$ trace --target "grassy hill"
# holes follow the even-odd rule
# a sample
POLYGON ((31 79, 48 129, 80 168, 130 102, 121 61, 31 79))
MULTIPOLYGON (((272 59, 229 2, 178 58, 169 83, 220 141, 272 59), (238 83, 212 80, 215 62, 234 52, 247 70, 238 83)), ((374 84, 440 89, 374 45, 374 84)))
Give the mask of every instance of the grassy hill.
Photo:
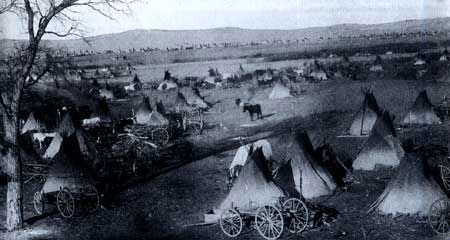
MULTIPOLYGON (((243 43, 280 40, 285 41, 289 40, 294 41, 306 38, 310 39, 310 42, 315 42, 321 38, 326 39, 330 38, 335 39, 339 36, 353 36, 390 33, 408 33, 421 31, 440 32, 450 33, 450 18, 434 18, 436 19, 414 20, 408 20, 390 23, 369 25, 359 24, 343 24, 324 27, 315 27, 311 28, 287 30, 267 29, 262 30, 235 28, 219 28, 199 30, 149 30, 137 29, 124 32, 94 36, 86 38, 91 43, 91 47, 82 40, 78 39, 58 40, 46 41, 48 45, 73 51, 86 50, 102 51, 109 50, 124 50, 132 48, 138 49, 147 47, 164 49, 167 47, 175 47, 181 45, 185 45, 232 43, 243 43)), ((0 42, 1 49, 10 49, 21 40, 2 39, 0 42)))

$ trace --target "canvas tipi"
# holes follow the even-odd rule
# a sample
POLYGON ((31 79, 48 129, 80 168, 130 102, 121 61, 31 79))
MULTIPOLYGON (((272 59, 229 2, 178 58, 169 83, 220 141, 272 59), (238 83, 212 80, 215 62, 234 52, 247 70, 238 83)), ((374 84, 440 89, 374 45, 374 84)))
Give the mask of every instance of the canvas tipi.
POLYGON ((434 110, 432 105, 428 97, 426 90, 422 90, 419 94, 414 103, 405 117, 402 122, 402 124, 407 125, 427 125, 440 124, 441 122, 440 118, 439 118, 434 110))
POLYGON ((356 159, 354 161, 352 166, 354 170, 374 170, 377 165, 392 167, 397 167, 404 154, 404 151, 400 143, 396 137, 395 139, 395 132, 390 121, 390 118, 388 112, 381 117, 378 118, 373 128, 369 137, 364 144, 356 159))
POLYGON ((251 209, 260 206, 275 204, 279 198, 285 196, 281 189, 272 181, 270 172, 265 162, 264 155, 260 147, 249 151, 250 155, 248 162, 242 169, 239 176, 233 185, 233 186, 228 195, 220 205, 218 210, 219 214, 229 208, 236 207, 240 209, 251 209))
POLYGON ((371 205, 370 212, 375 210, 383 214, 391 214, 395 215, 400 214, 418 214, 422 216, 427 215, 432 203, 439 199, 446 198, 445 194, 437 183, 433 178, 430 171, 426 166, 425 159, 416 152, 408 152, 401 161, 397 175, 390 180, 385 190, 375 202, 371 205))
POLYGON ((82 172, 82 155, 79 148, 75 147, 78 144, 76 135, 73 134, 69 137, 65 137, 62 141, 60 150, 54 159, 49 169, 48 175, 45 183, 42 189, 42 193, 47 193, 56 192, 66 187, 70 190, 73 189, 77 189, 84 186, 89 183, 90 179, 87 177, 86 172, 82 172))
POLYGON ((176 112, 181 112, 188 111, 188 112, 193 110, 196 108, 191 107, 187 102, 186 98, 185 97, 181 92, 177 92, 177 94, 173 105, 171 109, 176 112))
POLYGON ((375 61, 373 65, 370 67, 370 71, 373 72, 383 72, 384 70, 382 65, 382 61, 380 56, 377 56, 375 61))
POLYGON ((378 105, 375 97, 370 90, 364 90, 365 97, 363 103, 360 109, 357 113, 349 129, 349 134, 353 136, 361 136, 368 135, 372 129, 373 126, 378 118, 382 113, 382 111, 378 105))
POLYGON ((293 96, 290 93, 290 92, 289 88, 281 83, 276 83, 273 88, 269 96, 269 99, 280 99, 289 97, 293 96))
POLYGON ((291 161, 292 174, 294 179, 296 190, 306 199, 310 199, 331 194, 337 188, 333 178, 327 170, 320 165, 314 157, 314 150, 312 145, 306 132, 301 132, 291 135, 286 142, 288 142, 286 159, 291 161))
POLYGON ((210 105, 201 97, 199 92, 198 89, 195 90, 191 88, 185 87, 184 87, 180 89, 180 91, 183 95, 185 98, 187 103, 191 106, 197 107, 202 109, 206 109, 210 107, 210 105))
POLYGON ((23 126, 21 132, 21 134, 24 134, 29 131, 41 131, 45 129, 45 125, 39 120, 36 118, 34 113, 32 111, 27 119, 27 120, 23 126))
POLYGON ((168 119, 164 117, 161 113, 156 110, 152 110, 149 98, 145 96, 135 116, 136 123, 144 125, 155 126, 160 126, 169 124, 169 123, 168 119))

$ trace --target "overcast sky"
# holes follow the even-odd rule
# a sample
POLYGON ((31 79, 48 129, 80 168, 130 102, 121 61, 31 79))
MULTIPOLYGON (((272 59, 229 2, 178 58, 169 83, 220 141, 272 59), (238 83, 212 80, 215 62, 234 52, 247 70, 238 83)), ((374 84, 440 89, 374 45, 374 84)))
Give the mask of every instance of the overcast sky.
MULTIPOLYGON (((86 35, 90 36, 107 33, 118 32, 134 29, 200 29, 220 27, 236 27, 258 29, 290 29, 323 26, 345 23, 358 23, 367 24, 389 22, 408 19, 418 19, 450 16, 450 0, 143 0, 132 5, 132 15, 128 16, 120 14, 115 16, 115 20, 111 20, 89 10, 85 9, 77 16, 85 26, 86 35)), ((0 16, 0 38, 25 38, 23 23, 12 15, 0 16)))

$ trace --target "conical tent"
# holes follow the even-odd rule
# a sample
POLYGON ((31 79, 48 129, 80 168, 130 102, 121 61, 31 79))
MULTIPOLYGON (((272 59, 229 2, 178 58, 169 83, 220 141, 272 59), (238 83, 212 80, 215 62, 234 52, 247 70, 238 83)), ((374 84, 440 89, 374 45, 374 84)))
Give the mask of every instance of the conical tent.
POLYGON ((404 154, 404 151, 398 139, 394 137, 395 133, 383 117, 379 117, 371 133, 369 138, 367 139, 357 157, 354 161, 352 166, 354 170, 374 170, 377 165, 392 167, 397 167, 404 154))
POLYGON ((27 120, 22 128, 21 133, 22 134, 23 134, 29 131, 41 131, 45 129, 45 125, 39 120, 36 118, 34 113, 32 111, 27 119, 27 120))
POLYGON ((73 147, 77 144, 77 138, 75 134, 73 134, 69 137, 64 138, 61 145, 61 149, 55 157, 49 169, 48 175, 45 183, 42 189, 42 193, 47 193, 56 192, 64 188, 68 188, 69 190, 78 189, 86 185, 90 182, 90 178, 87 177, 86 172, 82 172, 82 156, 79 148, 73 147))
POLYGON ((293 97, 292 96, 290 93, 290 92, 289 88, 284 85, 280 83, 276 83, 273 88, 269 96, 269 99, 280 99, 289 97, 293 97))
POLYGON ((402 122, 402 124, 407 125, 427 125, 440 124, 441 122, 440 118, 439 118, 434 110, 432 105, 427 95, 426 90, 422 90, 419 94, 414 103, 405 117, 402 122))
POLYGON ((291 135, 286 142, 288 142, 288 152, 286 158, 291 160, 291 164, 292 172, 295 184, 297 190, 304 198, 309 199, 331 194, 336 189, 336 184, 328 171, 320 165, 313 156, 313 147, 306 132, 302 132, 300 133, 291 135))
POLYGON ((144 96, 142 101, 135 115, 136 121, 139 124, 146 124, 148 121, 149 116, 152 111, 152 110, 149 98, 148 96, 144 96))
POLYGON ((205 109, 209 108, 209 104, 206 102, 204 100, 199 94, 199 92, 192 89, 193 88, 183 87, 185 88, 181 88, 180 91, 183 95, 185 97, 186 101, 189 105, 205 109))
POLYGON ((382 111, 378 105, 374 95, 371 91, 366 91, 364 100, 362 105, 360 109, 357 113, 349 129, 349 134, 355 136, 359 136, 368 135, 372 129, 375 123, 378 118, 382 113, 382 111))
POLYGON ((427 215, 432 203, 439 199, 446 198, 446 195, 438 184, 433 178, 429 170, 426 166, 425 159, 421 157, 418 153, 410 152, 405 155, 401 161, 397 175, 390 180, 385 190, 376 201, 372 204, 370 209, 371 211, 376 210, 383 214, 391 214, 395 215, 400 214, 418 214, 422 216, 427 215))
POLYGON ((220 205, 219 210, 219 214, 227 209, 234 207, 241 209, 251 209, 266 205, 272 205, 278 202, 278 199, 285 196, 282 191, 270 178, 270 174, 267 167, 265 164, 263 154, 261 149, 256 149, 255 151, 250 153, 251 157, 242 169, 239 176, 233 185, 233 186, 228 195, 220 205))
POLYGON ((177 92, 177 94, 176 98, 172 107, 172 110, 177 111, 175 112, 191 111, 195 109, 196 108, 191 107, 187 102, 185 97, 184 96, 181 92, 177 92))

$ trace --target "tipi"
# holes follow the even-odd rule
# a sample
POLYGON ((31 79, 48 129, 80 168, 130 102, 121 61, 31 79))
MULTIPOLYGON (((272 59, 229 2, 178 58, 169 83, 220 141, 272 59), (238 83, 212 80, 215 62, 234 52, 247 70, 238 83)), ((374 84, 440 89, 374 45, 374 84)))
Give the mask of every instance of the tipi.
POLYGON ((82 172, 82 155, 79 148, 75 147, 78 144, 76 135, 73 134, 69 137, 65 137, 62 141, 60 150, 54 159, 50 167, 48 174, 47 179, 42 189, 42 193, 47 193, 56 192, 66 187, 70 190, 73 189, 77 189, 84 186, 89 183, 89 179, 86 174, 86 172, 82 172))
POLYGON ((270 172, 265 162, 264 155, 261 148, 257 148, 257 149, 249 151, 250 158, 241 171, 239 177, 238 177, 228 195, 220 205, 218 210, 219 214, 229 208, 236 207, 240 209, 251 209, 259 206, 275 204, 279 198, 285 196, 281 189, 272 181, 270 172))
POLYGON ((272 91, 269 96, 269 99, 280 99, 289 97, 293 96, 290 93, 290 92, 289 88, 282 84, 277 82, 274 86, 272 91))
POLYGON ((286 142, 288 143, 286 159, 291 161, 292 174, 294 179, 296 190, 306 199, 310 199, 330 194, 337 188, 333 178, 327 170, 321 166, 314 157, 314 150, 312 145, 306 132, 300 132, 290 136, 286 142))
POLYGON ((186 87, 184 87, 180 89, 180 91, 186 99, 186 101, 189 105, 203 109, 206 109, 210 107, 210 106, 200 95, 198 89, 196 90, 186 87))
POLYGON ((397 167, 404 154, 404 151, 400 143, 396 137, 395 139, 395 131, 390 120, 389 114, 385 113, 383 116, 378 118, 374 126, 368 139, 367 139, 357 157, 352 164, 354 170, 374 170, 377 165, 393 167, 397 167))
POLYGON ((191 111, 195 109, 196 108, 191 107, 187 102, 187 101, 185 97, 182 93, 178 91, 173 105, 172 108, 172 110, 176 112, 191 111))
POLYGON ((36 118, 33 112, 32 111, 27 119, 27 120, 22 128, 21 133, 22 134, 23 134, 29 131, 41 131, 45 129, 45 125, 39 120, 36 118))
POLYGON ((364 90, 365 97, 362 105, 360 109, 357 113, 349 129, 349 134, 355 136, 359 136, 368 135, 372 129, 373 126, 378 118, 382 113, 382 111, 378 105, 375 97, 371 90, 364 90))
POLYGON ((377 56, 375 61, 373 65, 370 67, 370 71, 373 72, 383 72, 384 70, 382 65, 382 61, 380 56, 377 56))
POLYGON ((392 178, 384 191, 376 201, 371 206, 370 211, 376 210, 383 214, 391 214, 395 215, 400 214, 418 214, 422 216, 427 215, 431 204, 432 203, 439 199, 446 198, 445 194, 433 178, 427 167, 424 159, 417 152, 408 152, 401 161, 398 172, 396 177, 392 178))
POLYGON ((169 124, 169 121, 160 113, 156 110, 152 110, 148 96, 145 96, 143 99, 141 104, 138 110, 135 115, 136 123, 144 125, 155 126, 160 126, 169 124))
POLYGON ((428 98, 426 90, 422 90, 419 94, 414 103, 405 117, 402 122, 402 124, 407 125, 427 125, 440 124, 441 122, 440 118, 437 115, 433 108, 433 106, 428 98))

